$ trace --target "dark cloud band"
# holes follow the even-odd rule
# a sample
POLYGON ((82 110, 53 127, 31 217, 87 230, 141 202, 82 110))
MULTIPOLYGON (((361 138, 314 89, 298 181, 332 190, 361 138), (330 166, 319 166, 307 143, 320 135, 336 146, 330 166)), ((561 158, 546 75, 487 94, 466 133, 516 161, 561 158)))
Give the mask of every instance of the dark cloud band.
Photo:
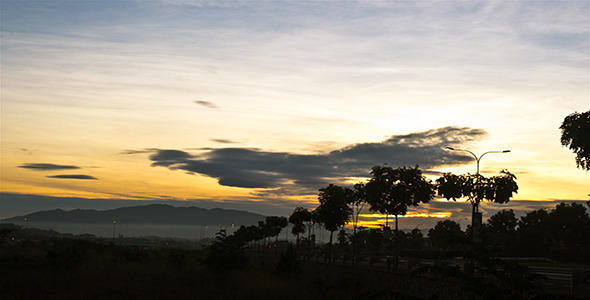
POLYGON ((80 167, 69 165, 62 165, 47 163, 27 163, 19 166, 19 168, 32 169, 30 170, 46 171, 65 170, 76 169, 80 169, 80 167))
POLYGON ((98 180, 97 178, 89 175, 78 174, 75 174, 71 175, 59 175, 47 176, 48 178, 67 179, 89 180, 98 180))
POLYGON ((481 139, 488 134, 483 130, 461 127, 445 127, 436 129, 404 135, 396 135, 384 141, 376 143, 359 143, 324 154, 299 154, 283 152, 272 152, 249 148, 226 148, 212 149, 197 155, 180 150, 166 149, 152 149, 153 153, 149 158, 152 162, 152 166, 160 166, 175 170, 182 170, 216 178, 221 185, 247 188, 284 188, 294 185, 316 189, 330 182, 337 182, 352 177, 367 177, 372 166, 385 163, 394 167, 399 166, 418 165, 424 170, 439 166, 460 164, 471 162, 472 158, 456 152, 443 150, 447 146, 459 146, 465 143, 481 139))

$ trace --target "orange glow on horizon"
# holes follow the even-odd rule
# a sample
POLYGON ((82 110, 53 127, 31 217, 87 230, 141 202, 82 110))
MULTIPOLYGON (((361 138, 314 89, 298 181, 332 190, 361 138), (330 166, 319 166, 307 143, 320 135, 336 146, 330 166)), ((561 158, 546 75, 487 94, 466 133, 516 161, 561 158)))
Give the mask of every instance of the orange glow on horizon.
MULTIPOLYGON (((390 224, 395 218, 395 215, 391 215, 387 216, 382 214, 360 214, 358 223, 356 227, 377 228, 382 228, 386 223, 386 219, 388 219, 390 224)), ((438 218, 442 219, 451 217, 453 212, 434 212, 430 213, 422 212, 410 212, 407 214, 402 216, 398 216, 398 218, 438 218)), ((346 227, 352 227, 352 223, 351 223, 346 227)))
MULTIPOLYGON (((409 218, 420 217, 441 218, 447 218, 451 216, 452 216, 452 212, 434 212, 430 213, 420 212, 409 212, 405 215, 398 215, 398 218, 409 218)), ((362 218, 385 218, 387 217, 391 219, 396 217, 394 216, 396 215, 389 215, 387 216, 383 214, 360 214, 359 217, 362 218)))

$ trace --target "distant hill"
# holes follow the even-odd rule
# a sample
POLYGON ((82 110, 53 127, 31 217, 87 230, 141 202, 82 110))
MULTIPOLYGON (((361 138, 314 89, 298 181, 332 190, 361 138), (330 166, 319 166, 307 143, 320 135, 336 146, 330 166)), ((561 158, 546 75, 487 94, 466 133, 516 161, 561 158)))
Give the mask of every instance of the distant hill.
POLYGON ((13 222, 22 223, 25 218, 34 222, 51 222, 66 223, 89 224, 112 224, 116 219, 117 223, 126 224, 148 224, 171 225, 228 225, 235 224, 236 226, 243 225, 252 225, 264 220, 266 216, 259 214, 244 211, 220 209, 205 209, 193 206, 189 207, 178 207, 162 204, 151 204, 151 205, 127 207, 100 211, 84 209, 78 209, 67 211, 61 209, 57 209, 46 211, 42 211, 29 214, 1 220, 3 222, 13 222))

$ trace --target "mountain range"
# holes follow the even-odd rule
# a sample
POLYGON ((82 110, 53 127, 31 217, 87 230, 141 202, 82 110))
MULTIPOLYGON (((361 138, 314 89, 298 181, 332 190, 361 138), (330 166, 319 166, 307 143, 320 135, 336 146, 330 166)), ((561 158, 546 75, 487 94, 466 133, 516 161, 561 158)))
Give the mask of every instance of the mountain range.
POLYGON ((119 224, 147 224, 170 225, 253 225, 264 220, 266 216, 259 214, 237 210, 231 210, 215 208, 213 209, 206 209, 193 206, 187 207, 176 207, 164 204, 150 204, 150 205, 126 207, 101 211, 88 209, 76 209, 67 211, 60 209, 41 211, 21 216, 14 217, 1 220, 6 223, 22 223, 25 219, 36 222, 76 223, 77 224, 111 224, 115 221, 119 224))

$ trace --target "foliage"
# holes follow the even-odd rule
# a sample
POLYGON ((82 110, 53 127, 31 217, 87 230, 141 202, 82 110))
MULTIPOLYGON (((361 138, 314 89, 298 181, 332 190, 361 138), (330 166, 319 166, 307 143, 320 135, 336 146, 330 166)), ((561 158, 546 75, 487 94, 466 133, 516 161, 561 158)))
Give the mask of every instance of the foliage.
POLYGON ((564 146, 568 146, 576 155, 575 159, 577 167, 587 171, 590 170, 590 111, 581 113, 575 112, 565 117, 560 127, 561 133, 561 144, 564 146))
POLYGON ((464 282, 462 294, 466 293, 479 295, 483 299, 541 299, 544 295, 540 282, 547 279, 545 276, 530 272, 529 268, 512 261, 505 261, 493 258, 487 253, 477 257, 479 276, 469 276, 460 270, 458 266, 442 264, 435 264, 431 266, 422 266, 412 271, 411 276, 430 274, 440 280, 450 282, 454 280, 464 282))
POLYGON ((311 213, 308 209, 301 207, 296 207, 292 214, 289 217, 288 221, 293 224, 292 234, 297 236, 297 243, 299 240, 299 235, 305 233, 306 229, 305 223, 311 221, 311 213))
POLYGON ((417 228, 414 228, 413 230, 406 235, 407 243, 408 248, 413 249, 420 249, 422 248, 424 236, 421 230, 417 228))
POLYGON ((281 257, 278 263, 277 268, 277 272, 282 275, 289 277, 296 277, 302 272, 301 263, 298 258, 294 248, 292 244, 289 244, 284 252, 281 253, 281 257))
POLYGON ((353 193, 351 196, 349 204, 354 207, 353 216, 353 225, 354 231, 356 231, 359 218, 361 212, 366 202, 366 189, 365 184, 361 183, 356 183, 353 188, 353 193))
POLYGON ((337 238, 339 247, 340 246, 344 246, 348 245, 348 239, 349 241, 348 235, 345 230, 340 230, 338 234, 338 238, 337 238))
POLYGON ((520 243, 520 247, 524 247, 525 252, 537 255, 544 253, 549 243, 549 221, 548 223, 549 215, 545 209, 540 209, 528 212, 518 220, 517 227, 518 225, 517 233, 517 237, 520 243))
POLYGON ((219 271, 235 270, 244 268, 247 264, 248 258, 245 251, 245 244, 234 236, 232 235, 228 236, 225 230, 221 230, 217 235, 216 239, 207 247, 207 255, 203 262, 210 270, 219 271))
POLYGON ((318 197, 320 204, 315 210, 317 220, 321 224, 325 226, 325 228, 331 232, 330 237, 330 244, 332 244, 332 236, 334 231, 348 223, 352 214, 352 210, 348 205, 352 194, 352 190, 331 184, 328 187, 320 189, 318 197))
POLYGON ((376 253, 381 249, 385 241, 384 235, 382 229, 362 229, 357 231, 354 235, 351 236, 351 240, 354 244, 358 246, 359 252, 363 251, 367 252, 371 254, 376 253))
POLYGON ((436 180, 438 194, 449 200, 455 201, 459 198, 466 197, 476 207, 480 202, 485 200, 501 204, 509 202, 514 193, 518 192, 518 186, 516 182, 516 176, 506 170, 501 170, 499 176, 485 177, 480 174, 469 174, 457 175, 450 173, 446 173, 436 180))
POLYGON ((461 229, 460 224, 454 221, 450 220, 444 220, 442 221, 438 221, 434 228, 430 229, 428 235, 432 242, 434 246, 445 248, 450 248, 459 246, 467 242, 465 233, 461 229))
POLYGON ((515 231, 517 223, 517 220, 515 216, 514 212, 511 208, 510 210, 502 210, 491 216, 488 221, 489 227, 494 232, 500 234, 509 234, 515 231))
POLYGON ((532 272, 527 266, 521 265, 516 262, 502 260, 481 255, 478 259, 480 274, 493 278, 493 280, 483 281, 479 281, 477 285, 483 293, 482 295, 484 299, 538 299, 544 294, 540 282, 547 279, 545 276, 532 272))
POLYGON ((512 209, 508 210, 503 210, 499 211, 490 217, 487 222, 482 228, 482 232, 485 241, 490 244, 503 247, 505 250, 514 245, 514 241, 516 237, 516 226, 518 221, 512 209))
POLYGON ((554 234, 553 238, 568 245, 577 244, 586 244, 590 242, 590 218, 586 209, 582 204, 574 203, 569 204, 561 202, 549 214, 549 223, 550 229, 554 234))
MULTIPOLYGON (((378 211, 379 213, 398 216, 407 214, 408 206, 418 206, 421 202, 426 203, 430 201, 434 195, 434 188, 430 181, 424 177, 418 167, 402 167, 394 169, 387 166, 373 166, 371 173, 373 176, 366 185, 366 198, 370 206, 370 211, 378 211)), ((397 219, 396 221, 396 230, 397 228, 397 219)))
POLYGON ((263 230, 269 238, 274 236, 278 237, 283 228, 287 227, 288 223, 288 219, 286 217, 272 216, 267 216, 264 225, 262 225, 263 230))

